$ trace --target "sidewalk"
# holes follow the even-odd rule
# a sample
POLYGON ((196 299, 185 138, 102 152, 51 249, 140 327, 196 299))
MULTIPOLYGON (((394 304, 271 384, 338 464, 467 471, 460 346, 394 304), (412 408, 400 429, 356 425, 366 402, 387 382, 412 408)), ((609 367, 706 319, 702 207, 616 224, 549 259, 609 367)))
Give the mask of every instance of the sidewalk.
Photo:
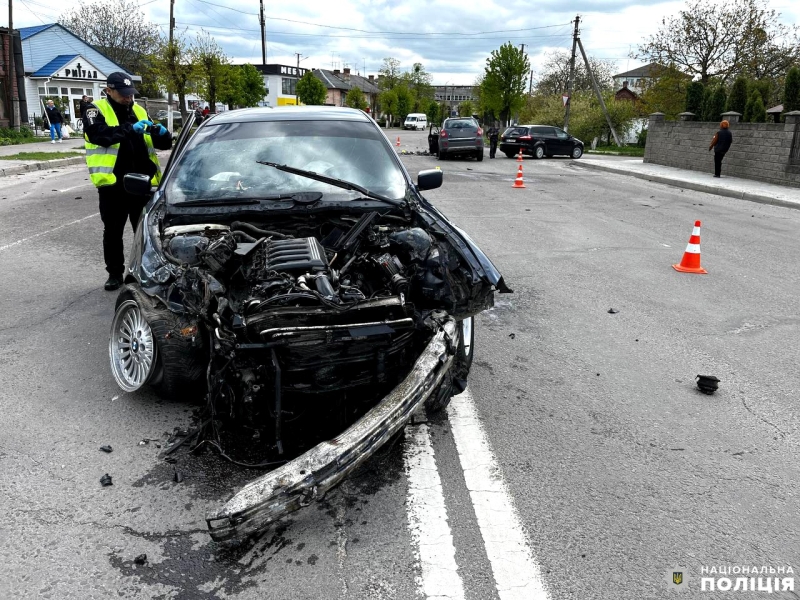
POLYGON ((706 173, 681 169, 644 162, 641 158, 589 158, 585 155, 581 159, 572 161, 572 165, 625 175, 655 182, 718 195, 768 204, 800 209, 800 188, 788 187, 724 175, 725 168, 723 163, 723 176, 717 180, 712 173, 706 173))
MULTIPOLYGON (((86 153, 83 149, 84 141, 82 137, 66 139, 61 143, 51 144, 49 138, 41 142, 0 146, 0 156, 9 156, 24 152, 75 152, 86 153)), ((68 165, 85 163, 85 159, 81 156, 44 161, 28 160, 0 160, 0 177, 31 171, 53 168, 68 165)))

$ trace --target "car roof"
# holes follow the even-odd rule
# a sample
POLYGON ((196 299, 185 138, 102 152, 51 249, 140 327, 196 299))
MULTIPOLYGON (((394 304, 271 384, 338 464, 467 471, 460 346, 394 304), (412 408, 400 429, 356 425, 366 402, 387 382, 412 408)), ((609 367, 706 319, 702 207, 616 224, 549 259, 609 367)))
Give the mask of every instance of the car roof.
POLYGON ((215 116, 209 123, 215 125, 230 123, 279 121, 353 121, 370 122, 371 118, 360 110, 345 107, 323 106, 282 106, 280 107, 262 107, 248 108, 226 111, 215 116))

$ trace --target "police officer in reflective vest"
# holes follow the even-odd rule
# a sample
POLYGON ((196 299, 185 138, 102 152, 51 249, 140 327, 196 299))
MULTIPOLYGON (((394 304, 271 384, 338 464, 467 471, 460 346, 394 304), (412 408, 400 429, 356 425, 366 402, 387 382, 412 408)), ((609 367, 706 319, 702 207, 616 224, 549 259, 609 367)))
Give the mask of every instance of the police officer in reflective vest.
POLYGON ((153 185, 157 185, 161 178, 161 171, 155 149, 166 150, 171 148, 172 136, 163 125, 153 125, 145 109, 134 102, 134 94, 138 93, 127 74, 116 71, 107 77, 106 98, 99 99, 87 106, 83 119, 86 154, 86 160, 91 180, 98 189, 100 215, 104 225, 103 240, 104 259, 109 276, 104 287, 109 291, 118 289, 123 282, 124 268, 123 235, 126 221, 130 221, 134 233, 148 197, 129 195, 123 188, 124 174, 141 173, 151 177, 153 185))

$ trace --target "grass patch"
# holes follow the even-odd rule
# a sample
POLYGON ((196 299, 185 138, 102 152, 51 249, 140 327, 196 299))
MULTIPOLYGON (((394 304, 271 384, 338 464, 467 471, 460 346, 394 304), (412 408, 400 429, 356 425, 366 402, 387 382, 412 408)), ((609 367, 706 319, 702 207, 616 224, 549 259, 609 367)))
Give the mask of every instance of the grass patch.
POLYGON ((4 156, 0 156, 0 160, 27 160, 44 161, 56 159, 83 156, 80 152, 65 152, 22 152, 12 155, 4 156))
POLYGON ((643 157, 645 152, 645 148, 637 146, 625 146, 621 147, 613 146, 598 148, 595 150, 587 149, 585 153, 592 154, 604 154, 626 156, 643 157))

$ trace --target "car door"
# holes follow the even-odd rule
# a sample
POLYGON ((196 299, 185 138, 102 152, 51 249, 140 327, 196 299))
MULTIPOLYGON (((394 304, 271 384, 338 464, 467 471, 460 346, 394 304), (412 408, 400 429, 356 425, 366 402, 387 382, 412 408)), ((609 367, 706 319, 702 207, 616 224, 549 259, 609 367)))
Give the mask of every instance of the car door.
POLYGON ((429 152, 432 154, 437 154, 439 146, 439 141, 440 129, 438 125, 431 124, 429 131, 428 138, 429 152))
POLYGON ((559 154, 559 142, 554 127, 548 127, 537 128, 541 131, 537 136, 545 143, 545 154, 550 155, 559 154))
POLYGON ((555 154, 571 155, 574 143, 570 135, 561 129, 557 128, 554 128, 556 139, 556 146, 559 150, 555 154))

